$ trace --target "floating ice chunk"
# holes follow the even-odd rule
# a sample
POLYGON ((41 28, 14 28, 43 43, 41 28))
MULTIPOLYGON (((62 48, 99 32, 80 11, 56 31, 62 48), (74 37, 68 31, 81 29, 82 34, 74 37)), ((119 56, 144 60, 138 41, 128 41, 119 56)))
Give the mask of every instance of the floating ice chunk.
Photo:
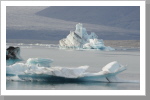
MULTIPOLYGON (((102 71, 99 71, 95 73, 86 72, 89 66, 82 66, 74 68, 64 67, 45 67, 46 64, 45 63, 48 62, 48 65, 49 65, 51 61, 50 59, 38 58, 31 58, 29 59, 28 59, 27 63, 16 63, 12 65, 6 67, 6 73, 9 77, 10 74, 14 75, 12 76, 16 75, 22 79, 32 80, 40 78, 44 79, 44 75, 45 77, 45 79, 50 78, 53 76, 57 77, 55 78, 59 77, 67 79, 79 79, 84 81, 85 80, 92 80, 94 79, 99 80, 99 78, 104 77, 110 82, 126 82, 128 81, 120 80, 116 77, 116 73, 117 74, 125 70, 126 68, 122 65, 120 64, 116 61, 112 62, 108 64, 102 68, 102 71), (40 66, 37 64, 41 64, 42 65, 40 66), (46 62, 45 61, 46 59, 46 62), (31 64, 32 63, 34 64, 31 64)), ((14 79, 12 78, 12 80, 16 80, 14 79)), ((53 79, 56 80, 58 79, 53 79)))
POLYGON ((36 65, 40 67, 50 67, 50 64, 54 61, 48 58, 29 58, 26 63, 26 64, 31 65, 36 65))

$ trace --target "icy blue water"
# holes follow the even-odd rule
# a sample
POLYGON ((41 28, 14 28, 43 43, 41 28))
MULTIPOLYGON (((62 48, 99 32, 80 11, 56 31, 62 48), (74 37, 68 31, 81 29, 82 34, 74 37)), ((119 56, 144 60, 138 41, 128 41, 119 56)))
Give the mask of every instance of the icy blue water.
MULTIPOLYGON (((91 72, 97 72, 101 70, 105 65, 113 61, 117 61, 124 65, 128 65, 127 70, 119 74, 118 76, 123 79, 130 80, 140 80, 140 54, 139 50, 133 49, 125 49, 114 51, 109 51, 89 50, 64 50, 58 49, 58 45, 48 44, 7 44, 7 46, 12 45, 21 47, 21 57, 24 59, 23 63, 25 63, 28 58, 49 58, 54 60, 54 61, 51 65, 51 66, 55 66, 68 67, 75 68, 81 66, 86 65, 90 66, 88 70, 86 71, 91 72)), ((68 81, 54 82, 34 81, 13 81, 7 80, 6 89, 9 90, 136 90, 140 89, 140 83, 110 83, 93 81, 83 82, 78 81, 74 82, 75 81, 66 82, 68 81)))

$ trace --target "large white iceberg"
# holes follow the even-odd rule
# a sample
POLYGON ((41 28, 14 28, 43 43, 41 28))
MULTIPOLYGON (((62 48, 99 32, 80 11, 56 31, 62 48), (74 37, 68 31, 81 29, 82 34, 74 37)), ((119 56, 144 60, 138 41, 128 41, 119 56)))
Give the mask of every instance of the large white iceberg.
POLYGON ((77 24, 76 23, 76 27, 75 31, 70 31, 70 34, 65 38, 60 40, 59 42, 60 48, 71 48, 75 49, 79 48, 88 49, 93 49, 108 50, 115 50, 115 49, 110 47, 106 47, 104 44, 104 41, 102 39, 98 39, 98 36, 93 32, 90 33, 92 34, 88 34, 86 30, 81 23, 77 24))
POLYGON ((38 58, 29 58, 26 63, 16 63, 12 65, 7 66, 6 69, 7 80, 21 80, 21 81, 25 80, 29 81, 28 80, 36 81, 40 80, 41 81, 45 80, 50 81, 70 81, 74 80, 75 82, 78 81, 101 81, 102 78, 104 78, 106 82, 139 82, 137 81, 132 81, 119 79, 116 75, 125 70, 126 70, 126 67, 122 65, 116 61, 111 62, 102 68, 102 70, 94 73, 88 72, 87 71, 87 70, 89 66, 80 66, 75 68, 65 67, 47 67, 47 64, 45 64, 45 60, 48 61, 48 65, 50 66, 50 64, 51 60, 42 58, 36 59, 38 58), (32 63, 32 62, 36 62, 37 63, 32 63), (39 66, 39 65, 43 65, 44 66, 39 66))

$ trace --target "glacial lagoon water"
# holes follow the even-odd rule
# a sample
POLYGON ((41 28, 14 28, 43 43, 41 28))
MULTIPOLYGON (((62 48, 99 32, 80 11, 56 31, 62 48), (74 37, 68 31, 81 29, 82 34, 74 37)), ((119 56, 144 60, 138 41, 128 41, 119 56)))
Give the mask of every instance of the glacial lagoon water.
MULTIPOLYGON (((118 75, 119 78, 127 80, 138 80, 140 81, 140 53, 139 49, 133 49, 135 48, 130 49, 126 48, 120 49, 115 50, 117 51, 109 51, 89 50, 70 50, 60 49, 59 50, 58 45, 48 44, 7 44, 7 47, 11 45, 12 46, 19 46, 21 49, 21 57, 23 58, 23 62, 22 60, 21 63, 25 63, 26 62, 28 58, 48 58, 53 59, 54 62, 50 65, 54 67, 60 66, 63 67, 75 68, 81 66, 87 65, 90 66, 87 71, 90 72, 97 72, 101 71, 104 66, 109 63, 113 61, 117 61, 122 64, 127 66, 127 70, 126 70, 118 75)), ((6 80, 6 89, 9 90, 139 90, 140 88, 140 82, 137 83, 112 83, 100 81, 77 82, 55 82, 35 81, 16 81, 6 80)))

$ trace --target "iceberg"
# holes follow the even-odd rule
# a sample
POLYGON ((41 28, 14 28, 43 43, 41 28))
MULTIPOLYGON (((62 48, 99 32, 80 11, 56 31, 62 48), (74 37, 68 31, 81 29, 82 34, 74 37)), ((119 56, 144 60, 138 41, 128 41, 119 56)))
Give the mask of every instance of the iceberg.
MULTIPOLYGON (((77 81, 98 81, 102 78, 104 78, 106 82, 139 82, 137 81, 132 81, 119 79, 116 75, 120 73, 125 70, 126 70, 126 67, 122 65, 116 61, 111 62, 105 66, 103 67, 101 71, 90 73, 92 72, 87 72, 87 68, 88 70, 89 66, 81 66, 73 68, 71 67, 51 67, 43 66, 41 65, 46 65, 42 63, 45 62, 45 59, 42 60, 41 58, 29 58, 26 63, 16 63, 12 65, 7 66, 6 68, 6 72, 7 80, 11 80, 16 81, 20 80, 23 81, 43 81, 48 81, 52 82, 59 81, 65 82, 70 81, 76 82, 77 81), (38 62, 38 64, 31 62, 37 62, 35 61, 40 60, 40 62, 38 62), (40 64, 41 66, 37 65, 40 64)), ((47 58, 46 60, 48 60, 47 58)), ((48 64, 50 64, 49 62, 48 64)), ((50 63, 50 60, 49 61, 50 63)))
POLYGON ((60 48, 66 48, 79 49, 77 48, 86 49, 92 49, 107 50, 115 50, 114 48, 105 46, 104 43, 105 42, 101 39, 98 39, 98 36, 93 32, 90 33, 92 34, 88 34, 86 30, 81 23, 78 23, 77 25, 76 23, 76 27, 75 31, 70 31, 70 33, 67 37, 60 40, 59 43, 60 48))

